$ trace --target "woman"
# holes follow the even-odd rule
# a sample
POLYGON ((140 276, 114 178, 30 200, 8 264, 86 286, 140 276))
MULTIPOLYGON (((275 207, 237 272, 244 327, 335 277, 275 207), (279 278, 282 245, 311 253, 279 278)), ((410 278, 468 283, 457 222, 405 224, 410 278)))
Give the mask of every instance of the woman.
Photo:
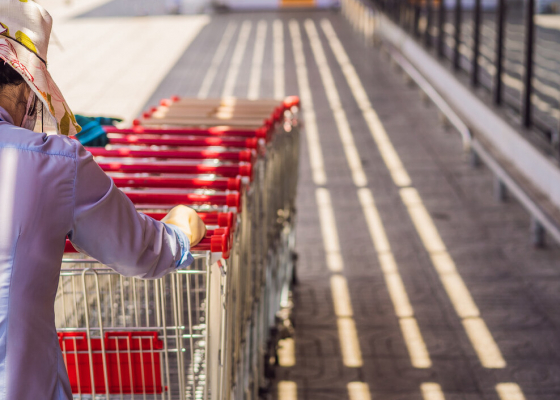
POLYGON ((136 211, 134 206, 94 161, 91 155, 76 141, 64 136, 79 131, 73 115, 46 69, 46 56, 52 21, 48 13, 33 1, 0 0, 0 400, 71 400, 72 395, 55 328, 54 305, 66 236, 78 248, 124 275, 153 280, 193 261, 188 249, 205 235, 205 226, 194 211, 186 207, 175 208, 161 223, 136 211), (33 132, 38 108, 43 108, 53 119, 61 136, 33 132))

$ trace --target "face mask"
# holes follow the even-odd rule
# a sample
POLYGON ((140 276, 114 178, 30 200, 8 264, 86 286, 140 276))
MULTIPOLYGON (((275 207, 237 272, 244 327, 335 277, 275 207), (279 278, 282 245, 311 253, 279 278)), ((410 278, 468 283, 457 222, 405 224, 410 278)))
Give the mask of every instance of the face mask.
POLYGON ((37 106, 36 107, 37 98, 34 92, 31 92, 29 96, 25 115, 22 121, 21 126, 22 128, 30 130, 34 130, 36 122, 37 106))

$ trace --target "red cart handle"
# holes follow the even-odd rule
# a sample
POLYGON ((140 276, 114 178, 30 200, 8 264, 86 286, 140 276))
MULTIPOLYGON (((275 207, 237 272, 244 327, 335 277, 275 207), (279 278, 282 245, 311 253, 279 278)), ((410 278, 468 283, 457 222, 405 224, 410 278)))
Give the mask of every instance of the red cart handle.
MULTIPOLYGON (((228 228, 232 233, 236 227, 235 223, 236 219, 235 218, 236 214, 232 212, 225 213, 207 212, 209 213, 201 212, 197 212, 198 215, 206 225, 216 225, 222 228, 228 228)), ((145 214, 157 220, 163 219, 167 214, 163 212, 147 212, 145 214)))
POLYGON ((141 187, 158 188, 172 188, 195 189, 207 189, 240 191, 241 187, 241 178, 231 178, 211 180, 199 179, 164 178, 162 177, 137 177, 130 175, 132 176, 110 176, 117 187, 124 187, 137 188, 141 187))
POLYGON ((147 145, 187 147, 209 147, 214 146, 255 149, 258 149, 258 137, 253 137, 244 139, 224 137, 204 137, 172 135, 164 134, 156 135, 144 134, 140 135, 132 134, 118 134, 112 133, 108 135, 109 144, 147 145))
POLYGON ((293 107, 299 107, 300 105, 300 98, 297 96, 289 96, 284 100, 283 105, 285 108, 286 109, 290 109, 293 107))
POLYGON ((146 134, 157 134, 161 135, 165 134, 174 135, 184 135, 212 137, 233 137, 258 138, 267 139, 269 128, 265 126, 255 129, 236 129, 228 127, 192 128, 161 128, 145 127, 141 125, 139 120, 133 120, 133 128, 123 129, 112 126, 104 126, 105 133, 138 134, 136 135, 146 134))
POLYGON ((239 161, 252 162, 255 158, 255 154, 252 150, 230 151, 217 151, 209 150, 191 151, 169 150, 132 150, 128 147, 124 147, 116 149, 108 149, 97 147, 86 147, 94 156, 103 157, 111 157, 115 158, 119 157, 142 158, 187 159, 199 160, 204 159, 215 159, 229 161, 239 161))
POLYGON ((218 166, 201 164, 197 165, 167 164, 142 163, 134 164, 125 164, 117 162, 104 163, 102 162, 98 165, 105 171, 139 173, 170 173, 193 174, 215 174, 227 177, 231 177, 244 176, 252 178, 252 165, 249 163, 240 163, 236 165, 226 166, 218 166))
POLYGON ((124 192, 132 202, 138 205, 142 204, 169 205, 181 205, 179 204, 192 205, 210 204, 214 205, 233 207, 239 209, 240 203, 240 196, 237 192, 224 195, 208 195, 189 193, 184 194, 180 193, 152 193, 144 191, 135 191, 133 192, 124 190, 124 192))
MULTIPOLYGON (((214 235, 203 239, 195 246, 190 249, 193 251, 209 251, 218 253, 222 253, 222 257, 225 259, 229 258, 230 246, 230 239, 229 235, 222 234, 224 235, 214 235)), ((65 245, 64 253, 76 253, 78 252, 74 247, 71 242, 67 238, 65 245)))

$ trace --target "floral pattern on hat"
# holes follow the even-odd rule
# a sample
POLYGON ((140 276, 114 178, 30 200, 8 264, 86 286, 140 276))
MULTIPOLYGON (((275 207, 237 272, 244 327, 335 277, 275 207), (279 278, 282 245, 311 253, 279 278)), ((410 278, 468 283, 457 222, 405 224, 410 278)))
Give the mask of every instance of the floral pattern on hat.
POLYGON ((21 0, 2 0, 0 7, 0 59, 7 63, 19 73, 45 106, 55 123, 59 134, 67 135, 76 135, 81 129, 58 87, 47 70, 46 56, 52 24, 50 16, 44 9, 33 1, 21 0))

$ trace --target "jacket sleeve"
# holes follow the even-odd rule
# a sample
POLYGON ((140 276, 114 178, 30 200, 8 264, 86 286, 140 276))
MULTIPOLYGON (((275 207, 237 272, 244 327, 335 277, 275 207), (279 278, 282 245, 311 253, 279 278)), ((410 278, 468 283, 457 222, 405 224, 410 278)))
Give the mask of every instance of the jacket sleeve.
POLYGON ((76 248, 125 276, 132 276, 144 279, 155 279, 161 277, 177 268, 189 265, 193 260, 189 250, 189 241, 185 234, 175 227, 155 220, 136 211, 135 207, 125 194, 121 192, 95 162, 91 153, 87 151, 76 141, 77 148, 74 202, 74 213, 71 232, 67 235, 76 248))

